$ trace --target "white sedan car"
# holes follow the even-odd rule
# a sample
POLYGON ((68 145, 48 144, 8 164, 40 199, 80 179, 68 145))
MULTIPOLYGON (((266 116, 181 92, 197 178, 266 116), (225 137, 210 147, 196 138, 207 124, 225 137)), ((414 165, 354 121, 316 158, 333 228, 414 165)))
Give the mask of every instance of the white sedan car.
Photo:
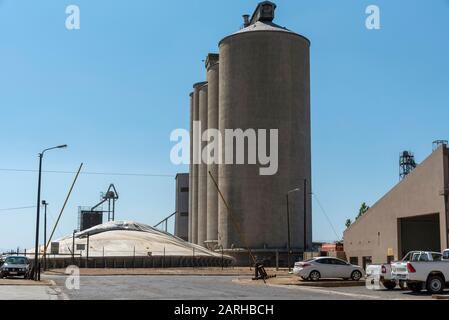
POLYGON ((358 282, 364 275, 364 270, 359 266, 350 264, 340 259, 329 257, 319 257, 301 262, 296 262, 293 271, 294 274, 300 276, 302 279, 307 280, 317 281, 324 278, 334 278, 351 279, 358 282))

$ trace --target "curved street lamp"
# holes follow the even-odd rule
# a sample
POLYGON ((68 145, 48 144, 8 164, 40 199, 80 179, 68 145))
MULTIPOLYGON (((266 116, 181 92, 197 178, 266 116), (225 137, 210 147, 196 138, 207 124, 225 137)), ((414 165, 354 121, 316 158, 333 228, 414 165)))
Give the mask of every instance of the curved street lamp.
POLYGON ((35 281, 39 280, 38 279, 38 270, 39 262, 38 264, 39 254, 39 223, 40 217, 41 195, 41 184, 42 168, 42 164, 44 153, 51 150, 56 149, 68 148, 67 147, 67 145, 61 145, 54 147, 45 149, 38 155, 39 157, 39 168, 38 181, 37 204, 36 224, 35 247, 34 272, 33 276, 35 281))

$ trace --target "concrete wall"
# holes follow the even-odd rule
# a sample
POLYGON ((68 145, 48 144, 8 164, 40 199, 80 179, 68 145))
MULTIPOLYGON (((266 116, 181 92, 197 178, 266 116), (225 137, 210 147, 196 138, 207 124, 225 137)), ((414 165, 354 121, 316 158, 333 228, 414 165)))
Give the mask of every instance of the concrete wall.
POLYGON ((175 236, 187 241, 188 239, 188 232, 189 218, 188 214, 189 206, 189 174, 185 173, 186 174, 178 174, 176 177, 176 204, 175 227, 175 236))
MULTIPOLYGON (((445 164, 448 160, 447 149, 441 147, 431 154, 426 160, 382 198, 364 215, 360 218, 349 228, 344 233, 344 246, 347 258, 358 257, 360 265, 365 256, 372 256, 372 263, 386 263, 389 253, 393 253, 395 259, 400 259, 402 255, 400 244, 399 224, 397 219, 408 217, 413 217, 438 213, 440 220, 440 227, 441 251, 447 247, 446 216, 446 209, 443 196, 440 195, 445 185, 445 164)), ((426 236, 417 234, 416 236, 426 236)))

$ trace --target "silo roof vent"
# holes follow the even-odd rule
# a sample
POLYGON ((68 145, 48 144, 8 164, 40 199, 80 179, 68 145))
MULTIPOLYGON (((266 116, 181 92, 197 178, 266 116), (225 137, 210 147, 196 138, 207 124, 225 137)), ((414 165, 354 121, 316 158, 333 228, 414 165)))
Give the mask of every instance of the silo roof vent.
POLYGON ((276 4, 270 1, 264 1, 259 3, 252 16, 250 22, 250 24, 254 24, 259 21, 270 22, 274 21, 275 15, 276 4))
POLYGON ((250 19, 249 21, 250 15, 246 14, 244 14, 243 17, 244 22, 243 24, 243 28, 245 28, 249 26, 250 24, 250 19))

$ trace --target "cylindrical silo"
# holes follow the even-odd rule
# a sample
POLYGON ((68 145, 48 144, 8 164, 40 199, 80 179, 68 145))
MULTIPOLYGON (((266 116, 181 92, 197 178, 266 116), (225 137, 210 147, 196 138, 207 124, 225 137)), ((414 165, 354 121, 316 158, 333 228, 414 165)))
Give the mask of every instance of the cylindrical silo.
MULTIPOLYGON (((291 249, 297 252, 304 250, 304 211, 306 212, 307 246, 311 246, 311 154, 309 49, 311 44, 308 39, 273 23, 275 5, 267 1, 259 5, 248 26, 222 40, 219 45, 220 53, 219 90, 219 124, 221 133, 225 136, 225 129, 255 130, 258 143, 257 150, 260 152, 260 144, 265 145, 270 156, 270 129, 278 130, 278 147, 273 151, 271 161, 272 168, 276 168, 276 152, 277 154, 277 171, 272 175, 261 175, 260 168, 269 166, 260 164, 260 153, 258 156, 257 164, 223 164, 219 166, 219 186, 232 211, 231 217, 223 203, 219 200, 219 231, 224 248, 251 248, 258 252, 270 252, 287 249, 288 238, 286 194, 291 190, 300 189, 290 193, 290 221, 291 249), (305 178, 309 189, 304 193, 303 188, 305 178), (267 141, 263 144, 263 133, 266 132, 267 141), (304 210, 304 198, 306 202, 306 210, 304 210)), ((227 140, 223 149, 222 158, 230 150, 232 141, 227 140)), ((246 143, 244 151, 249 151, 246 143)), ((249 159, 245 153, 245 163, 249 159)))
POLYGON ((188 241, 192 243, 192 204, 193 206, 192 199, 192 193, 193 171, 193 91, 189 96, 190 111, 189 115, 190 141, 189 145, 190 147, 190 151, 189 174, 189 196, 188 229, 188 241))
MULTIPOLYGON (((198 166, 198 245, 205 246, 205 241, 207 241, 207 172, 207 165, 201 156, 201 162, 198 166)), ((203 138, 203 132, 207 130, 208 126, 208 85, 206 82, 199 90, 199 119, 201 126, 201 135, 203 138)), ((201 153, 204 151, 207 144, 202 138, 201 147, 201 153)))
MULTIPOLYGON (((219 93, 219 54, 209 54, 206 60, 206 64, 208 87, 208 128, 209 130, 213 129, 218 130, 218 115, 219 93)), ((212 249, 218 240, 218 192, 213 181, 208 174, 207 181, 207 240, 210 244, 212 249)), ((215 156, 217 156, 218 149, 208 150, 211 160, 208 162, 207 171, 209 171, 218 183, 218 165, 215 156)), ((209 136, 207 142, 211 144, 219 141, 212 141, 214 136, 209 136)))
POLYGON ((200 139, 198 130, 195 130, 199 119, 199 105, 200 89, 206 82, 201 82, 197 83, 193 86, 193 125, 193 137, 192 150, 193 156, 192 161, 192 191, 191 189, 192 197, 192 227, 191 231, 192 235, 192 243, 198 244, 198 198, 199 194, 198 185, 198 175, 199 163, 200 159, 199 155, 201 147, 200 144, 200 139))

